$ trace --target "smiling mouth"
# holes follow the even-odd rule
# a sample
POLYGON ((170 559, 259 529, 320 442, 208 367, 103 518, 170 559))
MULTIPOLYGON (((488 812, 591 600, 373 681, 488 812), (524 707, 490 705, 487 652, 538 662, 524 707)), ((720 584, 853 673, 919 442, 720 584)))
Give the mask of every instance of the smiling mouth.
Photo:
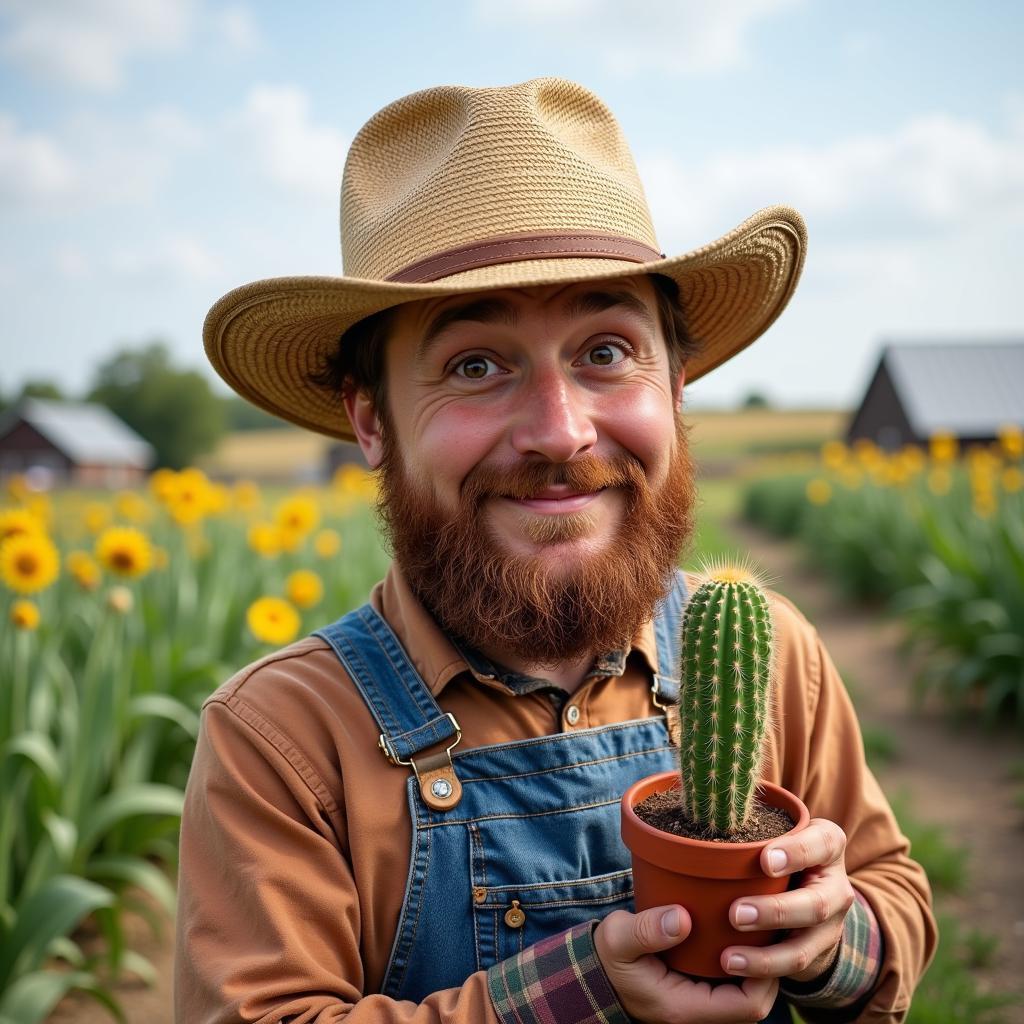
POLYGON ((576 492, 563 488, 553 488, 540 492, 540 494, 530 498, 504 498, 517 506, 535 513, 548 515, 557 514, 568 514, 582 510, 592 503, 607 488, 603 488, 590 492, 576 492))

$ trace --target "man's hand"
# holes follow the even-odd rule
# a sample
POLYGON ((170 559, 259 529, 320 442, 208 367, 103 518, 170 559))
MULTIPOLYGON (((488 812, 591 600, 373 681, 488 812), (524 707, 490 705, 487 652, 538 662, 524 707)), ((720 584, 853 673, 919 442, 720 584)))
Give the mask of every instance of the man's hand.
POLYGON ((721 964, 730 974, 750 978, 791 978, 797 981, 811 981, 823 974, 834 962, 842 938, 844 919, 854 900, 854 891, 847 877, 844 860, 846 835, 837 824, 817 817, 804 830, 773 841, 761 854, 761 865, 766 874, 780 876, 804 872, 800 887, 776 895, 746 897, 736 901, 730 909, 731 922, 739 930, 788 929, 793 931, 784 941, 763 947, 731 946, 723 951, 721 964))
POLYGON ((696 982, 685 975, 670 969, 654 954, 678 944, 690 933, 691 921, 685 909, 677 905, 649 909, 638 914, 617 910, 601 921, 593 934, 596 951, 624 1010, 635 1020, 663 1024, 735 1024, 761 1021, 770 1011, 778 990, 778 981, 772 978, 747 978, 741 986, 727 982, 713 987, 705 982, 696 982))

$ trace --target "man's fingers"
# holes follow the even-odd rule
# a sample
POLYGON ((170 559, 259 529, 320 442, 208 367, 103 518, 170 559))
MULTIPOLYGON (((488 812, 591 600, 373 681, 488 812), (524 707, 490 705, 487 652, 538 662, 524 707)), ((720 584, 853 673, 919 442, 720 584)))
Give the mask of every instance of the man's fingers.
POLYGON ((734 902, 730 909, 730 920, 739 931, 806 928, 821 924, 834 918, 844 918, 854 900, 854 892, 844 872, 833 867, 807 871, 800 888, 773 895, 744 897, 734 902))
POLYGON ((782 942, 763 947, 732 946, 723 951, 721 962, 724 969, 732 975, 750 978, 776 978, 800 975, 818 962, 823 970, 833 958, 842 934, 831 924, 801 930, 782 942))
POLYGON ((677 905, 653 908, 634 914, 624 911, 617 911, 607 916, 600 924, 594 936, 602 962, 607 963, 606 957, 619 963, 629 963, 645 955, 668 949, 683 941, 689 934, 691 925, 690 917, 683 907, 677 905))
POLYGON ((788 834, 772 842, 761 854, 761 866, 765 873, 774 876, 789 875, 816 866, 828 865, 841 860, 845 853, 846 835, 838 825, 825 819, 815 818, 801 831, 788 834))

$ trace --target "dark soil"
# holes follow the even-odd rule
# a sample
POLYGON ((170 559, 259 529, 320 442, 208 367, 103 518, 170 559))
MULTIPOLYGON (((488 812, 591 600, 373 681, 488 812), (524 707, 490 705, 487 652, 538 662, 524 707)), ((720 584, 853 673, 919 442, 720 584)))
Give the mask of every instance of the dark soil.
POLYGON ((682 808, 680 790, 674 789, 654 794, 635 806, 634 811, 644 822, 664 832, 697 840, 725 843, 740 843, 764 841, 776 838, 791 830, 796 825, 786 812, 778 808, 770 807, 756 800, 750 818, 741 828, 731 833, 724 833, 709 824, 693 821, 682 808))

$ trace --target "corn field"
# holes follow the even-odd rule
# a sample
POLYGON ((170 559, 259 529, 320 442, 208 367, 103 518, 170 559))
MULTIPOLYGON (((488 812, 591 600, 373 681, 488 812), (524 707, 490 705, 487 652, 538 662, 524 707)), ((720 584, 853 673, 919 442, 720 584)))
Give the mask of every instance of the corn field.
POLYGON ((973 447, 961 453, 954 438, 944 435, 933 437, 927 450, 911 446, 890 454, 865 441, 848 448, 838 441, 824 444, 816 471, 753 481, 744 493, 744 517, 779 534, 799 537, 812 564, 829 575, 853 599, 881 601, 907 622, 909 646, 924 653, 924 667, 914 682, 918 696, 936 693, 953 708, 974 710, 990 723, 1011 715, 1024 724, 1024 434, 1016 428, 1006 428, 995 445, 973 447))
POLYGON ((172 914, 181 808, 204 699, 243 665, 339 616, 362 600, 387 566, 370 509, 374 495, 373 479, 356 467, 345 467, 329 487, 272 496, 245 481, 227 489, 194 470, 155 472, 146 491, 94 496, 69 492, 52 499, 31 492, 15 477, 0 505, 0 959, 0 1023, 27 1024, 43 1020, 68 991, 80 988, 105 1005, 114 1019, 126 1019, 110 988, 126 970, 151 979, 153 966, 125 945, 122 923, 126 909, 150 915, 130 891, 141 889, 172 914), (74 937, 77 927, 93 914, 105 941, 103 954, 86 957, 74 937))

